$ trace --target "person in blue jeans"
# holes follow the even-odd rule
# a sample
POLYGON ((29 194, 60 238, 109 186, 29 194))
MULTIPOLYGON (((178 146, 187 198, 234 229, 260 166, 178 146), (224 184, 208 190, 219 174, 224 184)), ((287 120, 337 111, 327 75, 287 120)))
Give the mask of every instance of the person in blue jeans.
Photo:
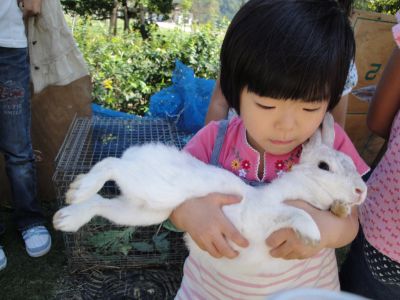
MULTIPOLYGON (((6 171, 11 189, 15 221, 25 243, 27 253, 32 257, 38 257, 47 253, 51 247, 51 236, 44 225, 45 220, 37 198, 36 183, 37 185, 35 163, 30 134, 31 113, 30 102, 31 95, 30 90, 30 71, 27 41, 23 19, 23 15, 27 17, 40 13, 41 0, 0 0, 0 150, 4 155, 6 171)), ((4 250, 0 245, 0 270, 6 268, 7 260, 4 250)), ((4 225, 0 223, 0 235, 5 231, 4 225)))

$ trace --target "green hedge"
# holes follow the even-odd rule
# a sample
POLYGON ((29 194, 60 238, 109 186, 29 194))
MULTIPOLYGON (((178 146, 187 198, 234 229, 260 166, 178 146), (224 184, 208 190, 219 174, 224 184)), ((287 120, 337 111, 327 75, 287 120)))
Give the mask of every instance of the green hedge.
POLYGON ((110 36, 105 23, 95 21, 79 19, 74 26, 74 36, 89 66, 93 83, 93 96, 94 102, 115 110, 142 115, 147 111, 150 96, 165 87, 171 85, 171 76, 177 59, 194 69, 196 76, 206 78, 217 78, 219 63, 219 51, 224 31, 209 25, 198 26, 193 33, 187 33, 179 29, 170 30, 160 29, 154 26, 151 30, 151 38, 144 41, 138 32, 125 33, 115 36, 110 36))

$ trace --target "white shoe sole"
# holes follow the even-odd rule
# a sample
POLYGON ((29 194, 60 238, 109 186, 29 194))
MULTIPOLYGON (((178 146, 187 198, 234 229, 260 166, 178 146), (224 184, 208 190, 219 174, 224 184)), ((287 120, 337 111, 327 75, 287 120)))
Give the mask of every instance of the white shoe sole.
POLYGON ((50 241, 47 247, 42 250, 38 252, 30 252, 27 247, 26 250, 29 256, 32 257, 40 257, 46 254, 50 251, 52 244, 51 238, 50 241))

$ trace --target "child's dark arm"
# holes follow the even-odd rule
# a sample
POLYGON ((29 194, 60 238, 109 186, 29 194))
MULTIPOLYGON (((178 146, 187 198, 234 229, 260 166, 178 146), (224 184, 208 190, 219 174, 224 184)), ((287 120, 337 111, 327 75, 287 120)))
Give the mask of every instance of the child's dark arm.
POLYGON ((396 48, 393 52, 386 66, 377 88, 376 92, 373 98, 368 112, 367 123, 370 130, 381 137, 386 138, 389 136, 392 123, 396 114, 400 108, 400 49, 396 48))

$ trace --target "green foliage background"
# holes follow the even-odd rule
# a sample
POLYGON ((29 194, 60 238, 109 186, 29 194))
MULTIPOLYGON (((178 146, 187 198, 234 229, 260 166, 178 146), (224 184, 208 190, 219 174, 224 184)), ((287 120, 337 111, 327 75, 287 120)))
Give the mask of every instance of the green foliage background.
POLYGON ((74 35, 88 65, 92 76, 93 86, 93 96, 94 102, 112 109, 142 115, 147 111, 150 96, 165 87, 171 85, 171 76, 177 59, 194 69, 196 76, 204 78, 216 79, 219 66, 219 50, 224 31, 212 25, 199 25, 191 34, 178 29, 172 30, 163 30, 152 26, 151 33, 151 39, 143 40, 138 32, 125 33, 114 36, 108 34, 106 23, 102 22, 79 18, 74 27, 74 35))
POLYGON ((400 11, 400 0, 357 0, 355 1, 354 2, 354 7, 360 9, 373 11, 377 12, 391 14, 395 14, 399 9, 400 11))
MULTIPOLYGON (((86 14, 82 17, 76 17, 73 27, 75 37, 91 71, 93 83, 93 96, 94 102, 112 109, 142 115, 147 111, 150 96, 171 84, 171 76, 177 59, 194 69, 196 76, 207 78, 217 78, 219 62, 219 50, 225 30, 228 24, 228 19, 221 17, 221 15, 231 16, 246 0, 236 0, 228 2, 220 0, 187 0, 185 5, 193 9, 201 7, 201 11, 196 9, 199 17, 209 16, 214 21, 198 25, 189 33, 179 29, 171 30, 164 30, 152 25, 149 40, 143 40, 138 31, 124 32, 120 28, 117 36, 108 35, 108 22, 95 20, 86 14), (216 22, 215 15, 219 16, 216 22)), ((381 12, 392 13, 400 9, 400 0, 355 0, 355 7, 381 12)), ((103 12, 109 11, 114 0, 87 1, 63 0, 64 4, 68 3, 84 10, 93 9, 92 13, 104 9, 103 12)), ((155 0, 139 0, 150 6, 155 0)))

